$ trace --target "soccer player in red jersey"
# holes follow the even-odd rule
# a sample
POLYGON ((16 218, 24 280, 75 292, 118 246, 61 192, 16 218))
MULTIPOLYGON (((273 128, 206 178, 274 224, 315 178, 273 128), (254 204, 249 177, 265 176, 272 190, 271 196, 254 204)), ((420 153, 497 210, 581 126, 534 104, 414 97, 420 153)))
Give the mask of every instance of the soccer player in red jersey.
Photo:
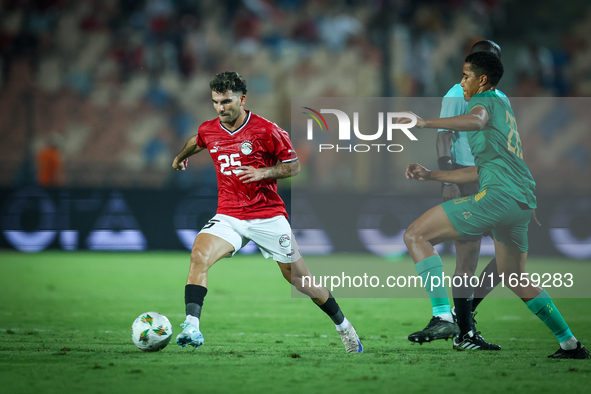
POLYGON ((199 127, 197 135, 191 138, 174 160, 172 165, 175 170, 185 170, 189 157, 205 149, 209 151, 216 167, 218 187, 218 209, 216 214, 203 228, 196 237, 191 253, 189 273, 185 289, 186 319, 182 326, 183 330, 177 337, 177 343, 185 348, 187 344, 197 348, 203 344, 203 336, 200 331, 200 315, 207 289, 207 276, 209 268, 222 258, 232 256, 250 240, 256 243, 265 258, 271 257, 276 260, 285 279, 310 298, 332 319, 348 353, 362 353, 363 347, 353 326, 345 317, 327 288, 312 285, 303 286, 302 277, 311 275, 301 256, 289 223, 284 203, 277 192, 277 180, 297 175, 300 169, 300 164, 287 132, 274 123, 244 109, 247 90, 246 82, 237 72, 224 72, 217 75, 210 83, 213 105, 218 114, 218 118, 205 122, 199 127))

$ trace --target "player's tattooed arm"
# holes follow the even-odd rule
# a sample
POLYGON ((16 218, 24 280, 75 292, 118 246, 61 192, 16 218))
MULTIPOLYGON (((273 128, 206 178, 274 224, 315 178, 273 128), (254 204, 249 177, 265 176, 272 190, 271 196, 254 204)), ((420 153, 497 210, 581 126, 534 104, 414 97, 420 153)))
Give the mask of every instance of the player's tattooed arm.
POLYGON ((187 166, 189 157, 203 150, 203 148, 200 148, 196 143, 196 137, 198 136, 193 136, 185 145, 181 152, 177 155, 173 161, 172 166, 175 170, 185 170, 187 166))
POLYGON ((235 169, 241 171, 239 179, 245 183, 250 183, 262 180, 263 179, 279 179, 288 178, 297 175, 300 170, 300 166, 299 159, 288 163, 280 163, 272 167, 256 168, 249 166, 240 166, 235 169))
POLYGON ((412 163, 407 166, 405 173, 406 179, 413 179, 423 181, 431 180, 434 181, 447 182, 459 184, 468 183, 476 183, 479 179, 476 166, 473 166, 451 171, 430 171, 420 164, 412 163))
POLYGON ((271 179, 281 179, 290 177, 295 176, 299 173, 300 169, 300 163, 297 159, 293 161, 286 163, 281 163, 275 166, 265 168, 266 172, 266 178, 271 179))

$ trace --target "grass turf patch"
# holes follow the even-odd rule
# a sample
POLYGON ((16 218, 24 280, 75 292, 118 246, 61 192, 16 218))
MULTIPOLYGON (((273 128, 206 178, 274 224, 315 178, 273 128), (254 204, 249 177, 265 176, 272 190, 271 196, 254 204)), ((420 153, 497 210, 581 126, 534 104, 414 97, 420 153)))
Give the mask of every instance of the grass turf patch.
MULTIPOLYGON (((365 354, 346 354, 332 323, 310 300, 291 298, 291 292, 275 263, 260 256, 238 256, 220 261, 209 272, 209 289, 202 315, 202 329, 206 344, 198 350, 177 347, 174 340, 184 318, 184 285, 188 268, 188 252, 136 253, 48 252, 29 254, 2 251, 0 255, 0 392, 13 393, 44 392, 126 393, 131 391, 191 393, 262 392, 374 392, 479 391, 489 393, 548 391, 586 391, 591 374, 591 363, 587 360, 550 360, 545 357, 558 349, 558 344, 549 330, 516 298, 485 300, 479 308, 478 326, 487 340, 503 346, 500 352, 458 352, 451 349, 452 342, 438 341, 420 346, 407 341, 408 334, 424 327, 430 318, 430 302, 426 299, 365 299, 345 298, 337 299, 345 314, 354 324, 365 345, 365 354), (141 313, 152 310, 165 314, 173 323, 173 341, 160 353, 144 353, 135 348, 130 337, 131 322, 141 313)), ((591 345, 590 299, 554 299, 575 335, 587 346, 591 345)), ((322 256, 313 259, 363 261, 380 258, 367 255, 322 256)), ((549 259, 530 259, 534 265, 557 263, 549 259)), ((581 262, 560 261, 561 268, 576 265, 581 262)), ((453 265, 453 258, 445 258, 445 267, 453 265)))

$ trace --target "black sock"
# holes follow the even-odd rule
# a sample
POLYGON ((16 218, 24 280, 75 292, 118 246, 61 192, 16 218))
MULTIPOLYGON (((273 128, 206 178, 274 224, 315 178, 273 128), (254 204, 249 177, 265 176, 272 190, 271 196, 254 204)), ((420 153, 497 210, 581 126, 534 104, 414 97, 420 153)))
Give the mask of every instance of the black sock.
POLYGON ((455 309, 457 323, 460 330, 460 337, 471 331, 471 317, 473 297, 473 288, 467 284, 467 286, 453 287, 452 291, 455 309))
POLYGON ((453 301, 454 299, 455 312, 458 326, 460 330, 460 335, 462 336, 469 332, 471 328, 472 298, 455 298, 454 296, 453 301))
POLYGON ((203 306, 204 298, 207 293, 207 288, 197 285, 188 284, 185 288, 185 294, 186 314, 200 318, 202 306, 203 306))
POLYGON ((344 320, 344 316, 339 306, 331 294, 327 301, 323 304, 318 306, 331 318, 335 325, 341 324, 344 320))

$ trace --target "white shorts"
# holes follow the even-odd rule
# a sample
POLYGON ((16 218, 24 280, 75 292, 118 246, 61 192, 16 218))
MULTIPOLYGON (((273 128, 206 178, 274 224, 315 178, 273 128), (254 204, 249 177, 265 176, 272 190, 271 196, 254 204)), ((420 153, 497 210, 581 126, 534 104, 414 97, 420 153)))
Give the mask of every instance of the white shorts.
POLYGON ((241 220, 233 217, 221 214, 217 214, 211 219, 210 219, 200 232, 211 234, 223 239, 233 245, 234 249, 232 256, 236 253, 251 240, 258 246, 265 258, 271 257, 276 261, 283 263, 291 263, 297 261, 301 256, 299 249, 289 223, 286 218, 282 215, 266 219, 241 220))

